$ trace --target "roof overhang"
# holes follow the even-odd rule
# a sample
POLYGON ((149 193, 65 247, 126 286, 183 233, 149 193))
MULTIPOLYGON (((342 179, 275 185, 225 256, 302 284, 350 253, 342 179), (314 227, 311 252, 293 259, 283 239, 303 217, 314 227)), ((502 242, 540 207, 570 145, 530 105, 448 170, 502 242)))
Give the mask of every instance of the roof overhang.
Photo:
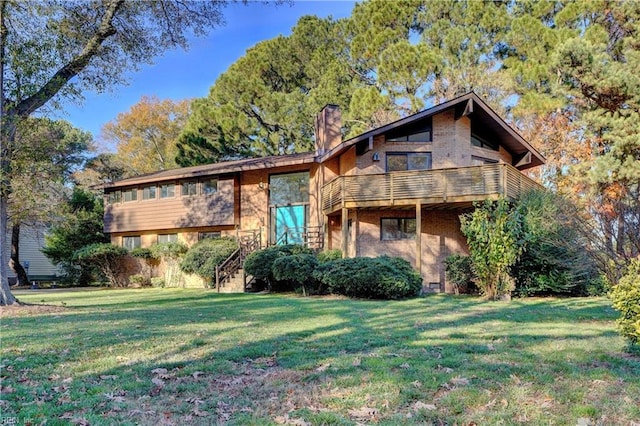
POLYGON ((321 163, 341 154, 352 147, 358 145, 367 145, 360 150, 365 152, 376 136, 382 135, 401 127, 408 126, 423 119, 454 108, 456 119, 466 116, 477 118, 492 131, 500 137, 502 146, 514 157, 514 166, 522 170, 544 164, 546 159, 495 112, 479 97, 475 93, 471 92, 459 97, 407 117, 361 134, 342 143, 319 157, 321 163), (528 157, 528 161, 522 161, 524 157, 528 157))
POLYGON ((314 153, 303 153, 299 154, 294 154, 245 159, 229 161, 205 165, 180 168, 167 170, 133 177, 102 185, 104 189, 137 185, 182 179, 194 178, 205 176, 231 174, 243 171, 277 168, 313 164, 316 158, 314 153))

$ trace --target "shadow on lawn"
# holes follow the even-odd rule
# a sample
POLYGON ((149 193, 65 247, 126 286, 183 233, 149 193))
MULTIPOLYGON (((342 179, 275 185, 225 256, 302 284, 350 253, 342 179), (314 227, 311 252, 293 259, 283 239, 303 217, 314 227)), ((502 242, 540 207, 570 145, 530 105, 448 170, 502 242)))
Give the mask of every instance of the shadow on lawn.
MULTIPOLYGON (((171 299, 121 303, 115 302, 110 310, 102 309, 94 313, 83 310, 33 320, 33 328, 16 339, 46 339, 59 348, 68 343, 80 345, 84 353, 103 353, 118 345, 162 339, 178 342, 177 346, 145 360, 132 362, 85 376, 152 377, 152 370, 160 367, 191 371, 206 371, 210 374, 244 374, 243 366, 258 359, 270 359, 279 367, 301 372, 309 386, 319 386, 324 381, 349 381, 354 375, 382 387, 397 387, 404 404, 423 398, 432 398, 452 376, 461 374, 486 383, 487 388, 502 386, 498 381, 515 376, 535 378, 544 386, 553 386, 558 374, 579 378, 583 371, 571 365, 593 363, 593 353, 568 353, 567 349, 552 350, 558 340, 582 342, 617 336, 610 324, 615 314, 604 311, 601 303, 586 298, 569 304, 562 300, 514 301, 507 305, 503 303, 479 303, 478 299, 466 297, 434 296, 416 300, 390 302, 313 298, 273 295, 227 295, 194 293, 171 299), (424 391, 404 394, 417 381, 424 384, 424 391), (550 347, 548 358, 540 358, 538 346, 550 347), (218 345, 218 338, 233 339, 234 334, 237 338, 234 344, 218 345), (576 323, 575 327, 553 329, 557 323, 576 323), (193 331, 201 325, 203 333, 185 334, 185 326, 193 331), (544 374, 532 370, 531 366, 537 364, 544 374), (280 330, 283 322, 291 329, 280 330), (585 321, 587 325, 581 328, 578 321, 585 321), (331 368, 322 370, 329 363, 331 368)), ((603 368, 617 380, 623 381, 640 374, 640 363, 634 359, 608 361, 605 349, 597 355, 603 364, 593 368, 603 368)), ((48 363, 71 363, 76 360, 52 353, 48 363)), ((27 359, 41 355, 24 351, 19 354, 27 359)), ((153 392, 151 381, 144 392, 153 392)), ((20 317, 20 323, 30 320, 20 317)))

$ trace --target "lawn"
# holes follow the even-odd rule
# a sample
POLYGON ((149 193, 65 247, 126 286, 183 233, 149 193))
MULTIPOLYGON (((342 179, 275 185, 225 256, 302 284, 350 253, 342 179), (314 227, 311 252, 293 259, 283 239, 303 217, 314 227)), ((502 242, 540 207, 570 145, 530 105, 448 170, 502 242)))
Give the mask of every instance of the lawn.
POLYGON ((239 424, 351 425, 362 424, 400 425, 405 424, 467 425, 521 424, 568 425, 585 424, 640 425, 640 358, 626 353, 625 342, 614 330, 615 313, 605 298, 515 300, 511 302, 486 302, 476 298, 436 295, 405 301, 365 301, 336 298, 304 298, 292 295, 220 295, 206 290, 146 289, 142 290, 26 291, 18 295, 23 301, 58 306, 27 312, 3 309, 1 325, 1 423, 32 424, 239 424))

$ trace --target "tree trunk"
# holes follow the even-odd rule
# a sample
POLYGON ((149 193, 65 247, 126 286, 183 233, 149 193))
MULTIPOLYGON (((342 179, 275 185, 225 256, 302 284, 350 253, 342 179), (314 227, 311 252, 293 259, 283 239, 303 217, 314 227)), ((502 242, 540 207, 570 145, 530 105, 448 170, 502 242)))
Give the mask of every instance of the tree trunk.
POLYGON ((22 286, 27 286, 31 283, 25 270, 20 262, 19 255, 20 226, 21 227, 20 223, 14 223, 12 227, 11 250, 11 254, 9 264, 12 269, 17 277, 18 284, 22 286))

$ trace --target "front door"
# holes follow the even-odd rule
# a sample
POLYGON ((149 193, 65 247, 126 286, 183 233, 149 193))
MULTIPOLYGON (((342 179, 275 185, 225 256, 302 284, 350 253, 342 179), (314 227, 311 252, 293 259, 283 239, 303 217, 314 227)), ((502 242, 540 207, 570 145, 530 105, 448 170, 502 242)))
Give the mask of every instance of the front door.
POLYGON ((276 243, 279 244, 303 244, 303 233, 305 232, 306 222, 305 205, 296 205, 294 206, 275 206, 275 223, 274 223, 276 243))

